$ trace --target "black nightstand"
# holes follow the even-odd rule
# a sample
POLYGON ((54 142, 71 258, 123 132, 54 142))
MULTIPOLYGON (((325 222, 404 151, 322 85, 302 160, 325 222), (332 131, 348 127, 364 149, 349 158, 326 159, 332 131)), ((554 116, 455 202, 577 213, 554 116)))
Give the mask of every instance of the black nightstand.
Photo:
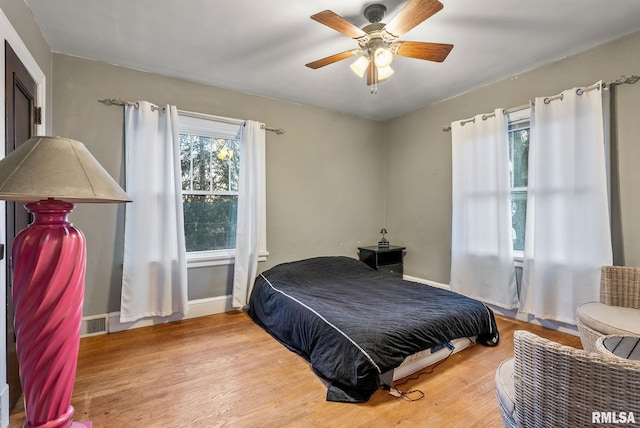
POLYGON ((371 267, 383 273, 385 273, 402 278, 403 274, 403 259, 405 247, 399 246, 389 246, 389 248, 380 248, 377 246, 369 246, 365 247, 358 247, 359 253, 359 259, 371 267))

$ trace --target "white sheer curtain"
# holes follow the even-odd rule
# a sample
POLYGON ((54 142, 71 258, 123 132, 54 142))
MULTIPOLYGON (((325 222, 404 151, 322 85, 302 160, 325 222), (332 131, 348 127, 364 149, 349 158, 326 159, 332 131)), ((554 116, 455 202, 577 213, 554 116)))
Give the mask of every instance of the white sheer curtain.
POLYGON ((136 106, 125 106, 126 184, 126 190, 134 201, 126 207, 125 224, 123 279, 120 322, 131 322, 141 318, 153 316, 168 316, 175 313, 184 314, 188 311, 186 256, 181 191, 181 171, 179 153, 177 110, 174 105, 160 109, 142 100, 136 106))
POLYGON ((261 123, 247 120, 242 128, 241 132, 239 192, 237 214, 236 251, 234 269, 232 304, 234 308, 241 308, 247 306, 257 272, 258 259, 261 251, 266 251, 266 243, 265 190, 266 186, 265 167, 265 130, 261 123))
POLYGON ((521 311, 543 318, 574 324, 576 309, 581 303, 598 300, 600 267, 612 264, 612 251, 608 207, 605 128, 607 120, 604 106, 607 101, 600 82, 598 89, 586 91, 579 96, 576 89, 566 90, 556 99, 537 98, 532 116, 532 140, 529 153, 528 201, 521 311))
POLYGON ((517 307, 518 303, 512 246, 509 171, 509 153, 507 120, 502 109, 497 109, 494 115, 478 115, 472 120, 459 121, 452 123, 452 209, 451 286, 454 291, 509 309, 517 307))

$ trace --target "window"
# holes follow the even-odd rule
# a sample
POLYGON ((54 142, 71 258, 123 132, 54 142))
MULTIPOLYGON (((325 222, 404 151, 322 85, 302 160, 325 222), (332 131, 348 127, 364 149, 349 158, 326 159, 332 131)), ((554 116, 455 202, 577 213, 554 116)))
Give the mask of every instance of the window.
POLYGON ((530 109, 529 108, 509 114, 508 137, 510 162, 509 166, 510 172, 510 186, 512 218, 512 229, 513 249, 517 256, 522 257, 524 250, 527 203, 528 167, 528 159, 530 136, 530 109))
MULTIPOLYGON (((180 112, 179 121, 179 130, 182 190, 186 246, 187 253, 198 253, 201 259, 204 256, 211 258, 216 256, 231 257, 235 254, 236 220, 239 187, 238 183, 239 177, 240 142, 238 137, 241 124, 218 121, 213 118, 180 112)), ((195 254, 189 254, 192 261, 195 254)))

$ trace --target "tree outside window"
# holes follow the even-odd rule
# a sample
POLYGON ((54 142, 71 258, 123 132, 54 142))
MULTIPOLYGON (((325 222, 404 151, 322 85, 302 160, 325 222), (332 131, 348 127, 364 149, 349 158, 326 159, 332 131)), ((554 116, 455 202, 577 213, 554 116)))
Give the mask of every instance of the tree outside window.
POLYGON ((180 154, 182 174, 182 187, 186 246, 188 252, 234 249, 235 245, 239 171, 240 143, 238 139, 191 132, 180 132, 180 154))
POLYGON ((510 181, 512 220, 512 229, 513 249, 517 252, 524 252, 527 200, 528 172, 528 161, 530 130, 530 122, 527 114, 527 117, 515 120, 509 122, 509 135, 510 173, 510 181))

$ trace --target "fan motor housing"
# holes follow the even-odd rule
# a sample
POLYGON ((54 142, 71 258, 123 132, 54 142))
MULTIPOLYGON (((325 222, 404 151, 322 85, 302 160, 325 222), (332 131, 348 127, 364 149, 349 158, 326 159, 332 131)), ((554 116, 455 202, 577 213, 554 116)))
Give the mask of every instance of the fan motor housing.
POLYGON ((366 7, 364 11, 364 16, 371 24, 381 22, 385 15, 387 10, 386 6, 379 4, 373 4, 366 7))

